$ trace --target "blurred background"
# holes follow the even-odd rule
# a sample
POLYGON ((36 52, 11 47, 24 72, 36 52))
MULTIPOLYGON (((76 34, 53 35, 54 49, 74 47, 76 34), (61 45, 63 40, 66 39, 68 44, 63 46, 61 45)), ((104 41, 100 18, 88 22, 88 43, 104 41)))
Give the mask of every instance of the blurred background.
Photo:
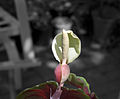
POLYGON ((15 99, 15 97, 20 91, 24 89, 49 80, 55 80, 54 74, 54 70, 58 63, 53 56, 51 49, 52 38, 53 39, 55 35, 61 32, 63 28, 67 30, 70 29, 81 39, 82 47, 81 53, 80 57, 70 64, 71 72, 81 76, 85 77, 90 85, 91 90, 95 92, 100 99, 120 99, 120 54, 119 56, 120 50, 120 0, 1 0, 0 3, 0 99, 15 99))

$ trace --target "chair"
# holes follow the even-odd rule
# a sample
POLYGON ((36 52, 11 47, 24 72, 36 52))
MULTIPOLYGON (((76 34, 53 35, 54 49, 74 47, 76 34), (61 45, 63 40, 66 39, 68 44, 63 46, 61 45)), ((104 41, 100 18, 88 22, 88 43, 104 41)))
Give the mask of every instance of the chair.
POLYGON ((8 70, 9 80, 9 85, 10 99, 15 99, 16 93, 15 95, 15 90, 18 89, 22 88, 21 69, 26 68, 38 66, 42 65, 40 61, 36 61, 35 57, 35 53, 33 49, 32 39, 31 37, 31 33, 28 21, 27 11, 25 1, 23 0, 15 0, 16 9, 17 13, 18 20, 17 20, 2 8, 0 8, 0 17, 2 20, 0 22, 0 39, 1 43, 5 46, 6 51, 8 55, 9 61, 1 62, 0 63, 0 70, 8 70), (22 60, 19 55, 18 50, 14 41, 9 38, 12 36, 17 36, 15 35, 20 35, 21 39, 23 52, 24 57, 22 60))

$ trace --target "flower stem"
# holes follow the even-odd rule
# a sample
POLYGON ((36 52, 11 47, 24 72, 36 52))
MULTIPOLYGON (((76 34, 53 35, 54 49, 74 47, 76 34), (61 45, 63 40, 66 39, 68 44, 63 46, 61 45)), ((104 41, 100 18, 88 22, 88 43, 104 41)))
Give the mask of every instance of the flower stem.
MULTIPOLYGON (((60 97, 62 93, 61 86, 60 86, 56 89, 55 93, 51 96, 51 93, 50 95, 50 99, 60 99, 60 97)), ((52 93, 52 92, 53 91, 49 92, 52 93)))

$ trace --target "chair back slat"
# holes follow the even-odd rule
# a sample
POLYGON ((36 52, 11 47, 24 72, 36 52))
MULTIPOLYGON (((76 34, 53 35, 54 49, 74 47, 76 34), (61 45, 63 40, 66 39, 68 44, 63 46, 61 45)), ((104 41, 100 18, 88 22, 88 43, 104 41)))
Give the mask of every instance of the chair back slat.
POLYGON ((0 19, 1 17, 0 26, 0 39, 5 47, 8 55, 9 60, 14 62, 15 61, 19 61, 20 59, 18 51, 14 41, 13 42, 10 38, 10 36, 14 36, 19 34, 18 30, 19 32, 18 26, 19 28, 19 24, 17 20, 3 9, 1 7, 0 9, 0 19))
POLYGON ((30 26, 28 21, 29 21, 27 10, 26 4, 25 0, 15 0, 15 2, 17 14, 18 19, 20 23, 20 33, 22 45, 24 54, 24 57, 27 59, 33 59, 34 57, 33 44, 32 45, 31 33, 30 26))

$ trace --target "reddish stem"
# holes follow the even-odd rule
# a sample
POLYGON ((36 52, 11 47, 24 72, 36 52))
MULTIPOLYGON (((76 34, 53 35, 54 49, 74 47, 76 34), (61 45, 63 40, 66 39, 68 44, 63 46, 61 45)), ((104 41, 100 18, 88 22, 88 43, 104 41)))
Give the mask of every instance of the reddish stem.
POLYGON ((60 84, 59 86, 56 90, 54 94, 51 96, 52 91, 50 89, 50 99, 60 99, 61 93, 62 93, 61 86, 60 84))

